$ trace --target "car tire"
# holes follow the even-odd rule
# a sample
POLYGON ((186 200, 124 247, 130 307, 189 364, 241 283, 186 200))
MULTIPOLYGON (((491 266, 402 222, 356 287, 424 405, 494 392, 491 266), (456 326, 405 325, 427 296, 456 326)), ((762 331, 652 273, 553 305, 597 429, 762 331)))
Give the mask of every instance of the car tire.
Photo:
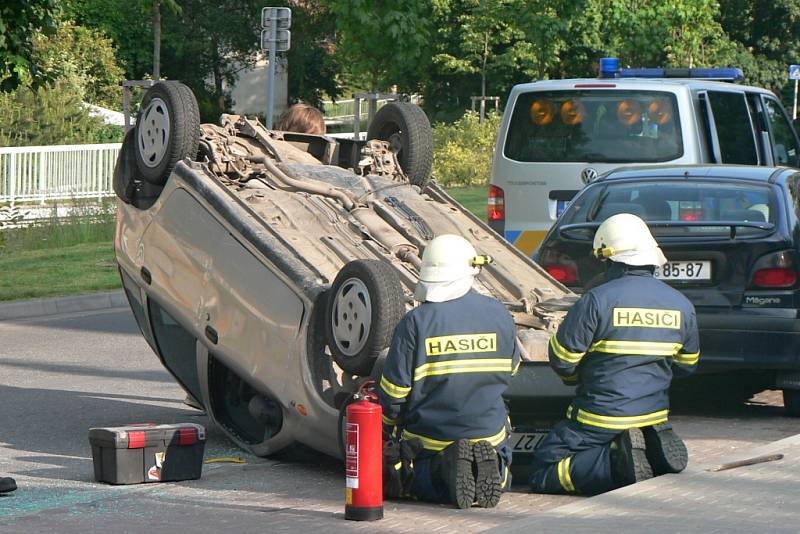
POLYGON ((155 185, 163 185, 178 162, 186 158, 195 159, 199 147, 200 125, 199 111, 196 99, 189 88, 178 82, 168 81, 155 84, 145 93, 135 129, 136 151, 136 162, 139 172, 146 181, 155 185))
POLYGON ((397 274, 391 266, 378 260, 355 260, 346 264, 338 273, 330 289, 326 312, 326 333, 329 349, 334 360, 344 371, 360 376, 369 375, 380 352, 389 345, 395 327, 405 313, 403 288, 397 274))
POLYGON ((135 133, 132 128, 125 135, 114 169, 112 183, 114 191, 118 198, 127 204, 131 204, 134 198, 136 187, 136 177, 137 173, 135 139, 135 133))
POLYGON ((800 389, 784 389, 783 394, 784 406, 786 414, 792 417, 800 417, 800 389))
POLYGON ((369 126, 367 136, 368 140, 375 139, 388 141, 393 152, 397 153, 400 166, 411 184, 424 187, 430 179, 433 159, 433 139, 431 125, 424 111, 417 105, 407 102, 390 102, 379 109, 374 116, 369 126))

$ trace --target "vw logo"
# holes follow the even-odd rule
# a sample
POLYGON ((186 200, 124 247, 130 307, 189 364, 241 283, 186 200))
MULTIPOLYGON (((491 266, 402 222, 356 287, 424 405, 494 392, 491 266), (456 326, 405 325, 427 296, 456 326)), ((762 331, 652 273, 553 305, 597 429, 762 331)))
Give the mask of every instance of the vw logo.
POLYGON ((595 169, 591 168, 586 168, 581 171, 581 179, 584 184, 586 184, 594 180, 598 177, 598 173, 595 169))

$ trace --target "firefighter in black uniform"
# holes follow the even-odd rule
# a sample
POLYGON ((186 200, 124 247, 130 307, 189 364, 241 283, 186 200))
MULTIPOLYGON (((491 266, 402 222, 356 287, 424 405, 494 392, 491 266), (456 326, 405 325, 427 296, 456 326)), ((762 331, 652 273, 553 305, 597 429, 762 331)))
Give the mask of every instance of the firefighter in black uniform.
POLYGON ((384 412, 385 433, 397 436, 402 446, 407 466, 413 474, 402 489, 404 494, 432 502, 448 502, 465 509, 476 502, 481 507, 496 507, 503 488, 510 483, 511 450, 508 444, 508 414, 502 396, 519 364, 521 355, 517 342, 514 321, 505 307, 495 299, 481 295, 471 289, 474 277, 489 257, 477 255, 472 245, 459 235, 441 235, 432 240, 424 250, 416 298, 423 303, 408 313, 396 327, 377 390, 384 412))
POLYGON ((567 419, 557 424, 536 450, 530 483, 534 492, 597 494, 660 474, 681 472, 686 466, 688 458, 685 446, 668 423, 669 402, 668 391, 674 371, 692 372, 700 359, 695 311, 692 305, 681 293, 654 277, 654 268, 667 262, 644 221, 634 215, 625 213, 613 216, 602 223, 596 233, 593 246, 595 256, 609 261, 605 282, 586 292, 569 312, 548 346, 550 365, 566 383, 577 384, 577 393, 567 412, 567 419))

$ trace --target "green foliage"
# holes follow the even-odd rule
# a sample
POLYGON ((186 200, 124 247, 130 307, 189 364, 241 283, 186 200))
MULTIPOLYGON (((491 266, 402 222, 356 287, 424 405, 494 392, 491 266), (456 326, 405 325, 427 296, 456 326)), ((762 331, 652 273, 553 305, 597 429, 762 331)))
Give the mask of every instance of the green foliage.
POLYGON ((433 174, 439 183, 447 187, 487 184, 489 179, 493 152, 501 118, 499 114, 489 113, 482 124, 477 113, 469 111, 453 124, 436 124, 433 129, 434 145, 434 157, 433 174))
POLYGON ((429 40, 431 36, 430 15, 432 4, 426 0, 408 0, 402 3, 384 2, 374 2, 366 0, 324 0, 335 18, 337 31, 336 54, 341 64, 352 78, 351 82, 368 88, 372 91, 385 90, 391 85, 398 85, 403 92, 415 89, 425 72, 430 59, 429 40))
POLYGON ((52 78, 65 79, 78 86, 84 94, 86 102, 113 109, 122 109, 120 84, 123 78, 123 72, 117 61, 116 52, 111 40, 98 31, 78 26, 71 22, 66 22, 60 26, 54 37, 37 36, 34 40, 35 46, 34 58, 43 70, 47 71, 52 78))
POLYGON ((33 36, 40 32, 45 35, 53 35, 57 26, 58 0, 38 0, 26 1, 12 0, 3 2, 0 6, 0 91, 11 91, 25 81, 37 83, 43 80, 33 57, 33 36))
POLYGON ((0 146, 29 146, 121 141, 121 130, 117 127, 104 125, 99 118, 91 116, 83 104, 83 92, 68 80, 62 79, 49 88, 41 87, 35 89, 25 86, 13 93, 0 93, 0 146))

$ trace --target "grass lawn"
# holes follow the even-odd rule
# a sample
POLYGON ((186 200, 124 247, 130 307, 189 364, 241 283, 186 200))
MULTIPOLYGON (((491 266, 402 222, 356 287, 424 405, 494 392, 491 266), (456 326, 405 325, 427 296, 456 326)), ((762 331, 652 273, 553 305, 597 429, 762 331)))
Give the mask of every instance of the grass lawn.
POLYGON ((447 192, 456 200, 464 206, 479 218, 485 221, 487 216, 487 206, 488 186, 469 186, 467 187, 459 187, 447 189, 447 192))
POLYGON ((61 248, 16 251, 12 254, 5 253, 0 256, 0 300, 4 301, 70 295, 118 289, 122 286, 115 261, 112 241, 74 245, 61 248))

